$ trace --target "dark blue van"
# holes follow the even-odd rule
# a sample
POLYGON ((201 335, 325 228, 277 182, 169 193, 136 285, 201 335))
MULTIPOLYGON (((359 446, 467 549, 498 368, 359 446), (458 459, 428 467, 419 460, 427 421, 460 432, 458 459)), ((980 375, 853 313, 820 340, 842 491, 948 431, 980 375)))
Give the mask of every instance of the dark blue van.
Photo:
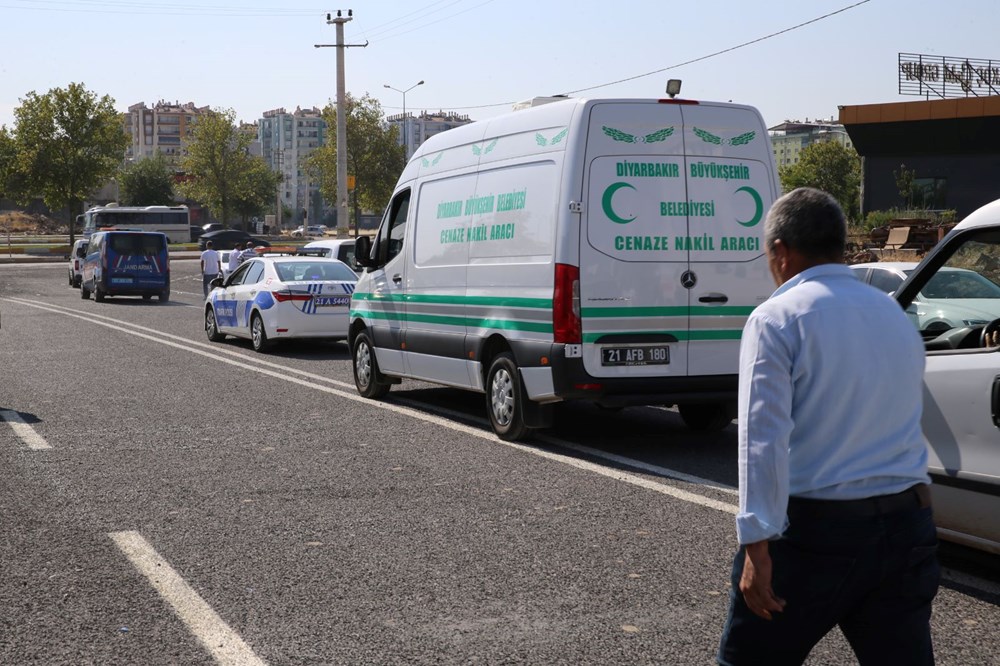
POLYGON ((164 233, 127 231, 99 231, 90 236, 83 265, 81 283, 81 298, 88 300, 92 291, 97 302, 102 302, 106 296, 137 295, 148 301, 155 294, 161 303, 168 301, 170 292, 170 276, 168 250, 168 238, 164 233))

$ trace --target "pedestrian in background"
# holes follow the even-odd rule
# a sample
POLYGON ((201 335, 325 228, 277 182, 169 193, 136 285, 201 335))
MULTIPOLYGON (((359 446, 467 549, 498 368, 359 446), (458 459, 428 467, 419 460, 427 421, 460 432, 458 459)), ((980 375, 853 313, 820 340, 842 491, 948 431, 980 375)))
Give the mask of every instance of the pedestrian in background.
POLYGON ((733 563, 730 607, 717 660, 725 666, 802 664, 815 644, 838 625, 863 666, 893 664, 922 665, 934 663, 929 621, 940 575, 927 475, 927 445, 920 427, 925 350, 921 338, 898 304, 885 294, 858 281, 843 263, 847 222, 832 196, 811 188, 799 188, 775 201, 765 221, 765 250, 778 290, 751 313, 743 332, 740 356, 738 425, 739 507, 736 524, 740 548, 733 563))
POLYGON ((252 241, 247 241, 245 248, 239 255, 239 263, 241 264, 246 261, 256 256, 254 249, 254 245, 252 241))
POLYGON ((240 243, 236 242, 233 246, 233 249, 230 253, 228 267, 230 274, 239 266, 241 250, 240 243))
POLYGON ((201 253, 201 270, 203 278, 203 290, 206 298, 209 292, 209 286, 211 281, 218 277, 221 272, 221 265, 218 253, 213 247, 213 241, 207 241, 205 245, 206 249, 201 253))

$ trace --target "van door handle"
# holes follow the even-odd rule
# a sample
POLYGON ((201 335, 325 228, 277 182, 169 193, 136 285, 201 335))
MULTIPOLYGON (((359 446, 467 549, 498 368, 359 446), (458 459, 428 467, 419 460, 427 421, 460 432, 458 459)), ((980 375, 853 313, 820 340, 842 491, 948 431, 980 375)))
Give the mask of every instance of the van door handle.
POLYGON ((699 297, 699 302, 706 303, 726 303, 728 300, 727 295, 714 293, 708 295, 699 297))
POLYGON ((392 281, 397 284, 401 283, 402 278, 400 274, 396 274, 392 276, 392 281))

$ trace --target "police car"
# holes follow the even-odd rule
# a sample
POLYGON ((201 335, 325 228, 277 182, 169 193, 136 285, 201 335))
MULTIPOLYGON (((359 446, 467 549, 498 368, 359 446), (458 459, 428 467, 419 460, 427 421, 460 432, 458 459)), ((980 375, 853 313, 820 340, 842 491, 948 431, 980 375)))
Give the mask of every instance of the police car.
POLYGON ((268 248, 260 248, 261 255, 244 262, 229 277, 216 279, 204 305, 204 320, 207 337, 212 342, 220 342, 228 335, 250 339, 255 350, 262 353, 277 341, 292 338, 333 339, 347 339, 350 302, 358 277, 352 269, 339 260, 320 257, 278 253, 268 248))

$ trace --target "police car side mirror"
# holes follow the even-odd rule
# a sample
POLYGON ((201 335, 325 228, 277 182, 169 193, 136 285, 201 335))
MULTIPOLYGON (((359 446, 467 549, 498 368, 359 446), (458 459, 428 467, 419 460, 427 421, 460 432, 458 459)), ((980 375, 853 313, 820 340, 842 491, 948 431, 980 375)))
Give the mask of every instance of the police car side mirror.
POLYGON ((375 266, 375 262, 370 258, 371 250, 371 239, 367 236, 358 236, 355 241, 355 263, 359 266, 368 268, 375 266))
POLYGON ((218 288, 223 286, 224 279, 220 277, 217 277, 210 281, 209 286, 214 289, 214 288, 218 288))

